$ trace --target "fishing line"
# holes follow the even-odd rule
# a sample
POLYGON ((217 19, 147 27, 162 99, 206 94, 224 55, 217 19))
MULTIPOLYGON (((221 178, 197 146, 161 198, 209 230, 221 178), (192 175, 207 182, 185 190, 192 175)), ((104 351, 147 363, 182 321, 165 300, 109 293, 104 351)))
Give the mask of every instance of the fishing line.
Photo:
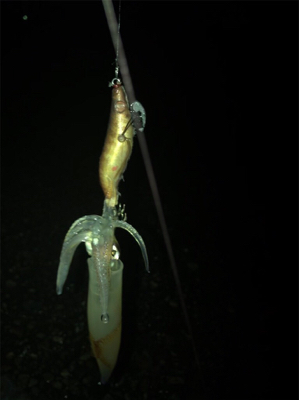
MULTIPOLYGON (((118 23, 116 40, 114 43, 115 53, 116 51, 115 68, 115 77, 113 81, 112 82, 117 81, 115 82, 119 81, 118 77, 119 69, 119 65, 118 61, 119 57, 119 48, 120 30, 120 25, 121 7, 121 0, 119 0, 119 4, 118 19, 118 23)), ((112 86, 113 83, 112 83, 108 86, 112 86)))
POLYGON ((119 0, 119 4, 118 19, 118 32, 117 36, 116 53, 116 63, 115 74, 115 78, 118 79, 119 66, 118 62, 119 56, 119 46, 120 30, 120 26, 121 8, 121 0, 119 0))
MULTIPOLYGON (((143 132, 141 121, 137 119, 136 122, 135 127, 138 131, 137 135, 146 170, 159 220, 167 251, 178 293, 188 332, 190 337, 195 361, 199 370, 204 390, 205 386, 199 360, 195 344, 194 336, 182 290, 172 246, 165 219, 161 201, 154 173, 144 133, 143 132)), ((103 5, 116 54, 123 81, 126 91, 129 103, 130 104, 134 103, 136 100, 132 82, 120 34, 120 14, 119 17, 119 23, 117 23, 112 0, 102 0, 103 5)), ((119 6, 119 14, 120 12, 120 4, 119 6)))

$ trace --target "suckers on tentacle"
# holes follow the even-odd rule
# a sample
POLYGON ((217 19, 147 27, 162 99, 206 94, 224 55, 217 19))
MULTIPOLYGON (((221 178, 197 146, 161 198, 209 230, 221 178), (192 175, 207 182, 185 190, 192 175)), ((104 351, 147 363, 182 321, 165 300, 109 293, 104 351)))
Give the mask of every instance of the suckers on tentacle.
POLYGON ((110 116, 106 138, 103 150, 100 158, 99 169, 99 174, 100 182, 105 198, 106 202, 109 207, 115 207, 118 203, 118 184, 125 170, 132 151, 133 144, 134 128, 133 129, 131 114, 126 94, 123 86, 119 83, 113 85, 112 94, 112 102, 110 116))

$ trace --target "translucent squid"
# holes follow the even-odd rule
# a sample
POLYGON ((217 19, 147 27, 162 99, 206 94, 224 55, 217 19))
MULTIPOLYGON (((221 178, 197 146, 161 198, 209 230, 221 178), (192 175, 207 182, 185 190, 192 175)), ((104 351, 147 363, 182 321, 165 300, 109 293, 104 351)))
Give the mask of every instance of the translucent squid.
POLYGON ((145 111, 138 101, 129 106, 125 90, 119 79, 115 78, 110 85, 112 89, 112 103, 106 139, 99 163, 99 173, 100 183, 105 197, 102 215, 88 215, 78 219, 71 226, 64 239, 57 276, 57 294, 61 294, 66 280, 74 253, 77 247, 81 242, 85 243, 86 251, 90 257, 88 261, 89 273, 88 312, 88 322, 92 349, 98 363, 101 374, 101 382, 106 383, 116 363, 120 345, 121 331, 121 308, 122 274, 123 265, 119 258, 119 251, 118 244, 115 238, 115 228, 121 228, 127 230, 134 238, 140 246, 146 269, 149 273, 149 266, 147 252, 143 239, 135 229, 125 221, 124 208, 118 207, 118 186, 125 170, 132 151, 133 143, 133 137, 135 133, 134 120, 140 118, 143 128, 145 123, 145 111))

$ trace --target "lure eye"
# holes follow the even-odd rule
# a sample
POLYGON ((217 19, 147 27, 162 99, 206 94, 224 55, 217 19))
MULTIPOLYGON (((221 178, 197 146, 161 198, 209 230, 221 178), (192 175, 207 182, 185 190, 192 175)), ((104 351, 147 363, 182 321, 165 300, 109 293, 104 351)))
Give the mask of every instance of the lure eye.
POLYGON ((124 112, 126 108, 126 104, 122 101, 117 101, 115 104, 115 111, 119 113, 120 113, 124 112))
POLYGON ((118 141, 120 142, 124 142, 126 140, 126 136, 125 138, 124 134, 122 134, 118 136, 118 141))

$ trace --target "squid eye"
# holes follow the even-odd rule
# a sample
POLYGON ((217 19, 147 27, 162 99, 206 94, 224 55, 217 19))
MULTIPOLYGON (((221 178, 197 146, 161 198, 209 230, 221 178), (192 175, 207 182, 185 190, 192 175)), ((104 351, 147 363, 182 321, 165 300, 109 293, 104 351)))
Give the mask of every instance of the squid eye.
POLYGON ((112 259, 119 259, 120 255, 120 251, 118 245, 119 244, 113 243, 112 247, 112 251, 111 253, 112 259))

